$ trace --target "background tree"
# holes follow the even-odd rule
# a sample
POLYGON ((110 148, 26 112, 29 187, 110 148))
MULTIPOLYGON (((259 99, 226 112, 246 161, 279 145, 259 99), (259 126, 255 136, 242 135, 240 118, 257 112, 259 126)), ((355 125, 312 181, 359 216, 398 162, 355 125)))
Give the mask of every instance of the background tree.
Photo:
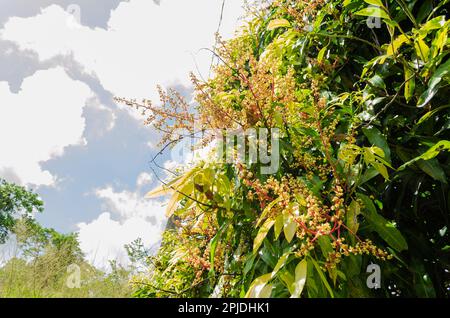
POLYGON ((0 259, 0 297, 127 297, 131 294, 128 285, 130 271, 114 262, 111 263, 109 269, 100 270, 91 265, 84 257, 76 233, 64 234, 50 228, 45 228, 34 219, 34 213, 43 211, 44 204, 36 194, 20 186, 9 183, 4 180, 0 180, 0 244, 4 244, 9 236, 13 237, 8 244, 7 249, 12 250, 14 254, 6 259, 0 259), (80 288, 71 288, 67 283, 70 273, 69 269, 72 264, 80 269, 80 288))
POLYGON ((33 212, 43 212, 43 203, 38 196, 38 195, 21 186, 9 183, 2 179, 0 179, 0 244, 5 242, 6 239, 12 228, 15 226, 16 220, 22 216, 26 217, 31 216, 33 212))
POLYGON ((112 261, 109 269, 100 270, 89 264, 81 251, 77 235, 72 233, 66 234, 59 233, 53 229, 44 228, 34 220, 29 218, 16 219, 15 225, 11 232, 15 236, 16 254, 0 267, 0 297, 30 297, 34 298, 63 297, 89 298, 96 297, 127 297, 131 294, 128 283, 130 271, 112 261), (68 281, 74 273, 71 269, 79 269, 80 286, 71 286, 68 281))

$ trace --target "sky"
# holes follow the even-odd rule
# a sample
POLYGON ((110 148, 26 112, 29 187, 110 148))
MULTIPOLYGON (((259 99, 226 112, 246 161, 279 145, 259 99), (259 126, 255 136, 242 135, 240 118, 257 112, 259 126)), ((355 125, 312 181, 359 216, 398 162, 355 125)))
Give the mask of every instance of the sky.
MULTIPOLYGON (((140 237, 148 248, 157 246, 166 223, 164 200, 144 198, 146 193, 159 184, 152 172, 149 162, 158 151, 158 133, 143 124, 143 119, 134 111, 113 101, 114 96, 140 99, 145 97, 157 102, 156 85, 176 89, 189 100, 193 94, 189 79, 189 71, 199 72, 207 78, 212 56, 205 48, 212 48, 220 19, 222 0, 0 0, 0 177, 35 190, 45 202, 45 212, 35 217, 41 224, 65 233, 78 232, 81 247, 88 259, 97 267, 105 267, 110 259, 126 265, 128 260, 123 246, 140 237)), ((241 0, 226 0, 219 33, 225 38, 230 38, 242 22, 243 10, 241 0)), ((174 162, 169 152, 159 159, 161 164, 170 165, 174 162)))

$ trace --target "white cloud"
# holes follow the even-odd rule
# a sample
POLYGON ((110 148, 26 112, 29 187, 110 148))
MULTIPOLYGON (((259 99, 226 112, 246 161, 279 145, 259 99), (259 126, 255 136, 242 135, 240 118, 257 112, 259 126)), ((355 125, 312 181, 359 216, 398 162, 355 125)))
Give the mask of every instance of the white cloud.
POLYGON ((136 184, 139 187, 137 188, 141 188, 141 187, 151 183, 153 180, 153 176, 148 173, 144 172, 140 174, 137 179, 136 184))
MULTIPOLYGON (((107 30, 99 28, 94 29, 79 25, 74 28, 70 15, 59 6, 53 5, 42 10, 41 14, 30 18, 11 18, 0 33, 0 37, 16 42, 21 49, 35 50, 41 60, 47 60, 55 56, 71 54, 88 71, 96 74, 104 88, 119 96, 157 99, 155 88, 157 84, 167 85, 175 83, 188 84, 188 73, 196 69, 194 58, 203 74, 207 76, 212 55, 206 50, 199 52, 201 48, 211 48, 214 43, 214 34, 218 25, 221 4, 222 0, 165 0, 158 6, 153 1, 143 0, 132 0, 120 4, 116 10, 112 11, 107 30)), ((238 24, 237 20, 242 13, 241 1, 227 1, 221 31, 226 37, 232 35, 238 24)))
POLYGON ((17 94, 11 92, 6 82, 0 82, 0 143, 2 147, 0 159, 0 171, 12 169, 22 183, 41 185, 53 185, 56 178, 48 171, 43 170, 40 164, 54 157, 62 155, 65 147, 84 143, 83 134, 85 123, 82 113, 86 102, 93 94, 86 84, 72 80, 61 67, 56 68, 37 72, 33 75, 24 79, 21 89, 17 94))
MULTIPOLYGON (((79 230, 79 234, 80 246, 85 253, 88 260, 98 267, 106 268, 109 260, 116 260, 124 265, 128 264, 128 257, 123 245, 130 243, 136 239, 141 238, 147 248, 153 246, 159 242, 166 224, 165 209, 162 202, 148 199, 136 192, 126 191, 117 192, 111 187, 96 190, 95 195, 104 202, 103 207, 104 212, 96 219, 89 223, 84 223, 78 224, 79 230)), ((138 177, 137 182, 144 180, 147 182, 148 178, 144 173, 138 177)))
POLYGON ((125 220, 131 217, 139 217, 151 221, 156 222, 155 217, 160 221, 160 216, 165 213, 154 213, 157 212, 163 212, 160 202, 148 200, 136 192, 126 191, 117 192, 111 187, 107 187, 105 188, 96 190, 96 196, 104 201, 104 209, 113 213, 122 220, 125 220))
POLYGON ((123 265, 127 265, 129 260, 123 245, 130 243, 140 237, 147 246, 151 246, 159 241, 161 237, 162 229, 151 224, 138 217, 132 217, 123 222, 117 221, 111 218, 111 214, 107 212, 103 212, 97 219, 90 223, 83 223, 79 224, 79 233, 80 247, 85 253, 88 260, 95 266, 102 268, 107 268, 108 260, 115 260, 123 265))
MULTIPOLYGON (((85 72, 95 75, 105 89, 117 96, 158 99, 155 88, 157 84, 167 86, 176 83, 186 86, 190 84, 188 74, 198 68, 204 76, 208 75, 211 58, 211 53, 201 48, 212 48, 219 19, 222 0, 164 0, 158 5, 148 0, 132 0, 122 3, 112 12, 107 29, 91 28, 77 24, 67 12, 57 5, 49 6, 36 16, 27 18, 12 17, 0 32, 0 39, 13 41, 23 50, 33 50, 42 62, 60 55, 70 56, 83 67, 85 72)), ((83 123, 82 108, 91 93, 86 85, 69 79, 62 69, 40 71, 24 81, 21 91, 16 95, 11 93, 7 84, 0 82, 0 144, 4 147, 0 159, 0 168, 13 166, 18 176, 26 182, 38 184, 52 184, 55 178, 47 171, 42 171, 40 163, 62 153, 65 146, 82 142, 83 123)), ((101 215, 93 221, 78 224, 81 247, 91 261, 104 267, 108 259, 117 259, 125 264, 127 259, 123 246, 139 237, 149 246, 159 241, 166 221, 162 202, 145 200, 139 193, 139 189, 150 182, 148 176, 142 174, 136 182, 137 191, 117 191, 111 187, 96 190, 96 194, 104 203, 101 215)), ((240 0, 226 1, 221 33, 226 38, 231 36, 238 24, 237 19, 242 13, 240 0)))

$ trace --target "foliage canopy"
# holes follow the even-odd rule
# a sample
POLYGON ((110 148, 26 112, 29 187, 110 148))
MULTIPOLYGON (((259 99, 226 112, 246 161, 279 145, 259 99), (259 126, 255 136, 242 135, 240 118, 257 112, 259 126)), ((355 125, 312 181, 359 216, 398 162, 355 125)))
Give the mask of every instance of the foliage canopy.
MULTIPOLYGON (((284 0, 256 10, 246 26, 238 36, 227 42, 220 41, 216 52, 221 61, 211 79, 202 81, 193 76, 198 107, 192 112, 175 92, 161 92, 163 108, 154 107, 149 101, 119 100, 148 112, 148 121, 166 133, 164 141, 177 140, 176 129, 193 133, 194 121, 204 129, 255 128, 278 128, 281 132, 281 163, 277 173, 269 176, 260 173, 260 165, 228 164, 212 159, 199 163, 151 194, 156 195, 173 194, 167 210, 175 226, 166 232, 161 250, 151 263, 151 276, 135 280, 137 297, 374 297, 449 297, 449 233, 450 192, 448 182, 450 171, 450 116, 448 100, 450 78, 448 1, 387 0, 303 1, 284 0), (366 267, 373 262, 382 267, 382 285, 380 289, 368 289, 366 267), (368 21, 377 24, 373 17, 380 19, 380 27, 369 28, 368 21)), ((213 136, 206 136, 202 142, 207 143, 213 136)))
POLYGON ((23 187, 10 183, 6 182, 6 180, 0 179, 0 244, 4 243, 8 235, 13 228, 16 222, 16 220, 22 216, 28 217, 34 212, 42 212, 43 208, 43 203, 39 198, 37 194, 27 190, 23 187))

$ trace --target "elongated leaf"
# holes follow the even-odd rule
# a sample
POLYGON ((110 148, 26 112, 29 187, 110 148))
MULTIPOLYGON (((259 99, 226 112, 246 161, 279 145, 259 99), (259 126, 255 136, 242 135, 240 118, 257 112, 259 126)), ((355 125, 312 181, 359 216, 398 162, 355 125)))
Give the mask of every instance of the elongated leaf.
POLYGON ((389 20, 390 18, 386 11, 383 8, 379 7, 373 6, 361 10, 355 13, 357 15, 365 16, 376 17, 380 18, 387 19, 389 20))
POLYGON ((381 0, 365 0, 363 1, 369 4, 381 7, 385 7, 384 6, 381 0))
POLYGON ((270 32, 271 31, 277 28, 284 27, 290 27, 291 25, 289 21, 285 19, 276 19, 271 21, 270 21, 267 28, 270 32))
POLYGON ((414 44, 417 56, 421 58, 423 61, 427 62, 429 58, 429 48, 428 46, 423 39, 417 38, 414 44))
POLYGON ((415 79, 413 71, 408 67, 406 65, 404 68, 405 85, 404 88, 404 93, 406 101, 409 102, 410 100, 414 94, 415 86, 415 79))
POLYGON ((376 128, 374 127, 370 127, 368 128, 364 128, 362 129, 364 134, 368 139, 371 144, 376 146, 382 149, 384 153, 384 158, 389 162, 391 162, 391 152, 385 136, 376 128))
POLYGON ((365 147, 363 148, 364 152, 364 159, 367 165, 371 165, 372 166, 387 180, 389 180, 389 177, 388 172, 386 166, 390 166, 384 159, 385 155, 383 150, 381 148, 374 146, 370 147, 365 147))
POLYGON ((227 228, 229 224, 229 222, 227 222, 222 225, 214 237, 210 242, 210 272, 213 273, 214 273, 215 258, 215 254, 217 246, 217 245, 223 234, 227 228))
POLYGON ((292 216, 288 213, 284 213, 284 233, 286 240, 290 243, 295 235, 297 228, 297 223, 293 220, 292 216))
POLYGON ((425 152, 419 156, 407 162, 397 169, 400 171, 404 169, 408 166, 420 160, 429 160, 436 157, 441 151, 450 151, 450 141, 446 140, 441 140, 431 147, 425 152))
MULTIPOLYGON (((162 185, 147 193, 146 196, 148 198, 155 198, 163 196, 174 192, 174 190, 172 189, 170 184, 166 184, 168 185, 162 185)), ((181 178, 177 178, 176 181, 177 181, 181 178)))
POLYGON ((388 56, 396 54, 401 46, 405 43, 409 41, 407 36, 403 34, 401 34, 388 45, 386 53, 388 56))
POLYGON ((386 219, 377 213, 375 206, 370 198, 362 194, 357 193, 357 197, 364 203, 364 207, 361 212, 372 227, 380 236, 383 240, 387 242, 393 249, 400 252, 409 248, 406 241, 402 235, 399 230, 392 226, 390 224, 386 219))
POLYGON ((364 173, 358 181, 357 183, 359 186, 369 181, 378 175, 379 175, 379 172, 373 167, 369 167, 364 173))
POLYGON ((182 187, 181 188, 176 190, 168 204, 167 208, 166 209, 166 217, 171 217, 176 210, 180 201, 181 200, 186 196, 190 196, 192 193, 194 189, 194 184, 193 182, 189 182, 185 184, 184 183, 182 187))
POLYGON ((356 234, 358 230, 359 226, 358 220, 357 217, 361 212, 359 203, 357 201, 353 200, 349 206, 347 213, 346 223, 347 227, 351 230, 353 234, 356 234))
POLYGON ((180 196, 181 196, 180 193, 176 192, 172 195, 172 196, 167 206, 165 215, 167 216, 165 217, 171 217, 175 211, 179 202, 180 196))
POLYGON ((307 259, 302 259, 304 260, 300 261, 296 267, 295 271, 294 286, 294 291, 291 295, 291 298, 298 298, 300 297, 303 290, 306 282, 307 272, 307 259))
POLYGON ((443 183, 447 183, 447 180, 445 172, 440 165, 438 160, 434 158, 433 159, 427 160, 420 160, 416 162, 417 165, 421 170, 434 179, 439 181, 443 183))
POLYGON ((428 88, 420 97, 417 104, 417 107, 424 107, 435 95, 438 91, 440 87, 440 84, 443 78, 450 73, 450 59, 448 59, 445 63, 439 66, 430 79, 428 83, 428 88))
POLYGON ((370 84, 374 87, 382 89, 386 89, 386 85, 383 79, 380 75, 376 74, 373 77, 368 80, 370 84))
POLYGON ((291 254, 293 253, 291 252, 287 252, 283 254, 278 261, 272 272, 272 277, 276 277, 275 276, 278 272, 286 263, 286 262, 291 254))
POLYGON ((283 281, 288 289, 290 294, 293 294, 294 292, 294 276, 291 274, 286 270, 282 270, 279 274, 279 278, 283 281))
POLYGON ((275 240, 277 240, 283 229, 284 225, 284 218, 283 214, 279 214, 276 218, 275 221, 274 232, 275 240))
POLYGON ((449 30, 448 26, 446 26, 437 32, 437 33, 434 40, 432 42, 431 49, 430 47, 431 52, 430 55, 431 58, 435 58, 439 53, 441 53, 444 48, 444 47, 447 42, 449 30))
POLYGON ((437 17, 432 19, 426 22, 420 29, 420 31, 424 31, 424 34, 427 34, 429 31, 437 29, 441 29, 444 25, 446 21, 446 20, 445 16, 439 16, 437 17))
POLYGON ((331 240, 329 236, 323 235, 322 235, 318 237, 317 241, 319 244, 322 254, 326 259, 333 250, 333 248, 331 244, 331 240))
POLYGON ((154 198, 163 196, 174 192, 174 190, 181 186, 186 179, 190 177, 199 170, 195 168, 182 175, 177 177, 172 180, 166 184, 162 185, 151 191, 146 194, 147 199, 148 198, 154 198))
POLYGON ((312 257, 308 258, 310 259, 319 275, 323 284, 329 293, 331 297, 331 298, 335 298, 332 289, 327 280, 323 272, 323 271, 317 263, 312 257))
POLYGON ((263 275, 254 280, 249 289, 245 297, 248 298, 269 298, 272 290, 272 286, 267 284, 271 279, 275 278, 278 273, 285 265, 288 259, 292 252, 288 251, 281 256, 274 268, 272 272, 263 275))
POLYGON ((417 121, 417 125, 419 125, 433 116, 438 112, 442 110, 450 107, 450 105, 444 105, 446 106, 442 106, 428 112, 420 118, 418 122, 417 121))
POLYGON ((273 287, 272 284, 267 284, 261 291, 257 298, 270 298, 272 291, 273 287))
POLYGON ((278 197, 278 198, 269 203, 265 208, 261 214, 261 215, 257 222, 256 226, 258 227, 265 218, 267 215, 276 204, 281 201, 281 197, 278 197))
POLYGON ((254 241, 253 248, 253 252, 256 253, 261 245, 263 241, 274 224, 275 222, 275 220, 271 219, 267 219, 260 228, 258 233, 254 241))
POLYGON ((436 298, 436 293, 434 287, 429 275, 426 271, 423 264, 417 260, 413 260, 414 272, 415 290, 418 296, 422 298, 436 298))
POLYGON ((319 62, 323 62, 322 61, 326 52, 328 48, 326 45, 325 47, 324 47, 320 50, 318 54, 317 59, 319 62))
POLYGON ((250 287, 245 296, 245 298, 266 298, 265 296, 267 295, 268 291, 269 290, 265 289, 266 286, 271 279, 272 278, 271 273, 269 273, 261 276, 255 279, 252 283, 250 287))
POLYGON ((378 162, 372 162, 371 165, 387 180, 389 180, 389 176, 387 168, 382 164, 378 162))

